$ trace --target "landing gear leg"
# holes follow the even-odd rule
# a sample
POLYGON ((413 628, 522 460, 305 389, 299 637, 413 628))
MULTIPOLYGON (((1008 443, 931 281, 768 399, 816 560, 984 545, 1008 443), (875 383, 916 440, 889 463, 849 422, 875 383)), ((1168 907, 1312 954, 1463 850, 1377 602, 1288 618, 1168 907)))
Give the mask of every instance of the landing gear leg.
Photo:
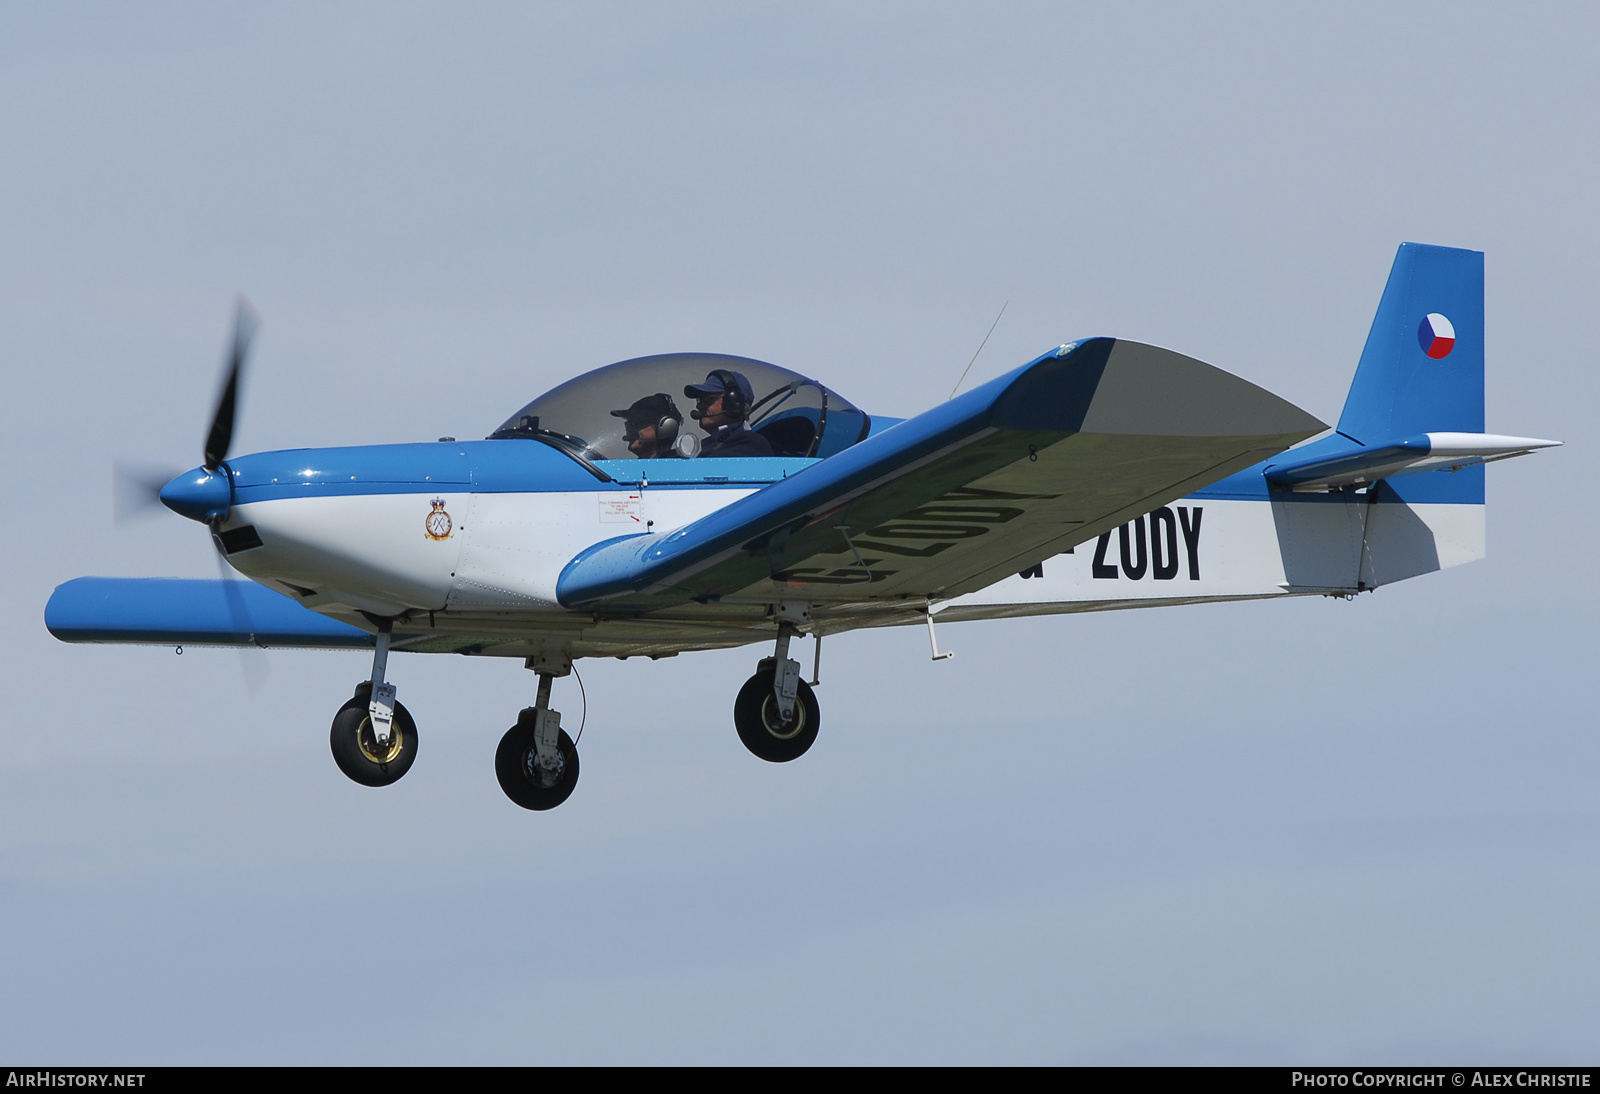
POLYGON ((386 622, 378 632, 371 679, 357 685, 354 696, 344 704, 334 718, 330 733, 330 746, 336 763, 346 776, 363 785, 384 786, 395 782, 407 772, 416 758, 417 734, 415 724, 408 711, 396 700, 397 688, 385 681, 387 659, 392 637, 391 626, 386 622))
POLYGON ((515 804, 530 810, 548 810, 564 802, 574 789, 579 773, 578 755, 571 739, 560 727, 560 713, 548 708, 553 679, 571 673, 571 660, 563 656, 553 658, 541 656, 527 658, 526 667, 538 673, 539 681, 535 706, 520 711, 517 723, 503 737, 496 752, 495 769, 502 789, 515 804))
POLYGON ((761 660, 756 672, 741 689, 735 702, 734 721, 741 740, 754 755, 770 762, 788 762, 804 754, 815 740, 820 725, 820 710, 811 687, 802 678, 799 663, 788 656, 791 640, 799 633, 798 624, 809 621, 809 609, 787 605, 777 605, 774 613, 780 619, 774 657, 761 660))
POLYGON ((772 661, 774 674, 772 689, 779 719, 786 723, 793 721, 795 714, 796 697, 802 680, 798 661, 789 657, 790 642, 797 632, 793 625, 787 621, 780 621, 774 657, 772 661))

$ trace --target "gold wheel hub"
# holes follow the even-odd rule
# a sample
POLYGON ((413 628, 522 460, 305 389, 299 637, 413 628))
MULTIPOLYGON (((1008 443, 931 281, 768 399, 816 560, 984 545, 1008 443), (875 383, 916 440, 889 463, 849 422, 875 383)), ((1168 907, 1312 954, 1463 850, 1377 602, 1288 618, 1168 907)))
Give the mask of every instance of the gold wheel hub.
POLYGON ((805 728, 806 720, 804 705, 797 694, 795 702, 794 716, 788 724, 784 724, 780 716, 776 698, 769 694, 764 700, 761 712, 764 727, 771 736, 779 740, 788 740, 794 738, 805 728))
POLYGON ((403 734, 396 718, 392 723, 388 741, 384 744, 380 744, 374 731, 370 716, 363 718, 357 733, 358 746, 365 757, 375 764, 384 765, 394 762, 404 750, 403 734))

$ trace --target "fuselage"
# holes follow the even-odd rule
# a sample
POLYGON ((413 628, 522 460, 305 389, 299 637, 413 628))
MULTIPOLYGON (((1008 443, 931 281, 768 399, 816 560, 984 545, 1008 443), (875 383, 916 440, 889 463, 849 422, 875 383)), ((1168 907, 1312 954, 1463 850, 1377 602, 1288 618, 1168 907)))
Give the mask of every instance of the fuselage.
MULTIPOLYGON (((561 604, 556 587, 564 567, 590 547, 624 537, 667 534, 821 461, 801 458, 583 461, 538 440, 511 439, 277 451, 234 458, 222 470, 231 483, 232 506, 215 531, 229 562, 240 572, 325 614, 493 619, 501 626, 536 631, 566 622, 599 623, 592 611, 572 612, 561 604)), ((1482 493, 1438 497, 1273 491, 1254 467, 987 588, 937 606, 942 619, 973 619, 1315 593, 1341 596, 1483 556, 1484 545, 1482 493)), ((913 622, 890 613, 857 625, 913 622)))

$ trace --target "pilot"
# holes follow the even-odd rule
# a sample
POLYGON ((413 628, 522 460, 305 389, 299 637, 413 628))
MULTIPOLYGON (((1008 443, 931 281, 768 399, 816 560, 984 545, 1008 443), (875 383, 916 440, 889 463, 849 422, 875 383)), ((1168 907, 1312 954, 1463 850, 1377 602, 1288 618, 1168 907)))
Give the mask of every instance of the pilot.
POLYGON ((715 369, 710 372, 704 383, 685 386, 685 396, 696 399, 696 407, 690 414, 709 435, 700 452, 701 457, 744 457, 771 456, 775 453, 766 438, 750 429, 747 419, 754 399, 752 386, 743 374, 731 370, 715 369))
POLYGON ((682 417, 671 396, 665 393, 656 393, 639 399, 626 409, 610 411, 611 415, 624 419, 624 437, 630 451, 639 459, 678 458, 675 446, 681 427, 682 417))

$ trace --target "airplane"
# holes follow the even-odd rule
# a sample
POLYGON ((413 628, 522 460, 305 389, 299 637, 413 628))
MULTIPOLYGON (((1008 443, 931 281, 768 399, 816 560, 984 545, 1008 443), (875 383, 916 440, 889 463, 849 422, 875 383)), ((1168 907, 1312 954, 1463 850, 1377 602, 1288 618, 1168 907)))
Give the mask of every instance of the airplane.
POLYGON ((329 743, 340 771, 362 786, 389 786, 410 770, 419 732, 388 676, 391 651, 516 658, 537 675, 536 698, 499 741, 494 770, 508 799, 527 810, 549 810, 567 800, 579 778, 578 752, 551 703, 552 685, 584 657, 670 657, 689 651, 772 643, 733 701, 734 729, 751 754, 777 764, 803 756, 819 734, 818 671, 823 636, 864 627, 926 626, 933 658, 942 660, 935 623, 1304 595, 1347 597, 1485 556, 1485 464, 1560 443, 1484 432, 1483 253, 1407 242, 1400 246, 1336 428, 1241 378, 1171 350, 1105 336, 1063 343, 1016 369, 907 420, 868 413, 817 380, 752 358, 683 352, 627 360, 583 374, 528 402, 483 440, 304 449, 229 456, 238 392, 255 320, 241 305, 202 464, 158 486, 161 504, 207 527, 221 559, 252 581, 82 577, 57 586, 44 611, 49 632, 66 642, 372 649, 372 670, 333 717, 329 743), (799 636, 816 640, 811 682, 791 652, 799 636), (707 438, 703 446, 679 408, 680 394, 707 438))

